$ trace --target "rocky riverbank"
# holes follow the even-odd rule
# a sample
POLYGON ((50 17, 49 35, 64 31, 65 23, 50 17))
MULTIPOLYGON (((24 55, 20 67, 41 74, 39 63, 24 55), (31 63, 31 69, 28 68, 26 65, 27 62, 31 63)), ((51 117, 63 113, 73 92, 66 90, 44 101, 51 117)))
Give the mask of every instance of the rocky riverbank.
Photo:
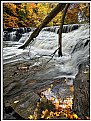
MULTIPOLYGON (((57 85, 61 85, 61 87, 66 87, 65 90, 65 94, 63 95, 67 95, 68 93, 68 90, 70 86, 65 85, 65 79, 63 78, 54 80, 52 79, 47 80, 45 79, 42 80, 32 79, 34 76, 36 72, 41 70, 40 68, 36 66, 32 68, 29 68, 29 66, 33 64, 32 63, 31 61, 24 61, 20 62, 16 62, 8 64, 4 64, 3 67, 3 87, 4 111, 4 119, 29 119, 27 118, 31 115, 33 115, 34 111, 36 108, 36 104, 40 99, 39 93, 46 90, 46 89, 50 88, 50 86, 51 84, 57 86, 57 85), (8 108, 10 109, 8 111, 5 110, 8 109, 8 108), (18 114, 14 116, 13 115, 13 114, 18 114), (8 112, 10 110, 12 111, 8 113, 8 112)), ((89 84, 89 78, 87 80, 87 74, 82 75, 82 70, 83 72, 85 68, 86 70, 86 65, 88 64, 85 64, 84 68, 79 68, 79 70, 78 77, 77 75, 75 82, 74 80, 74 85, 76 88, 76 83, 77 85, 79 79, 82 80, 83 75, 85 79, 85 76, 87 81, 86 83, 89 84)), ((80 96, 80 91, 79 93, 75 87, 74 95, 76 96, 77 91, 78 92, 80 96)), ((88 85, 86 89, 88 88, 89 90, 89 85, 88 85)), ((73 94, 73 90, 72 92, 69 92, 69 93, 73 94)), ((74 110, 76 108, 75 104, 74 106, 74 110)), ((83 83, 85 84, 84 81, 83 83)), ((84 104, 83 107, 84 109, 84 104)), ((88 101, 88 98, 87 99, 88 101)), ((89 110, 89 107, 88 108, 89 110)))
MULTIPOLYGON (((37 71, 41 71, 40 70, 38 67, 34 67, 31 69, 27 68, 31 65, 31 62, 19 62, 14 63, 6 64, 3 66, 3 85, 4 93, 3 91, 4 101, 4 105, 5 107, 9 107, 9 106, 13 108, 19 115, 25 119, 29 119, 28 118, 30 114, 32 115, 36 107, 36 103, 40 98, 38 94, 39 93, 49 88, 51 84, 52 84, 56 85, 60 83, 60 80, 33 80, 32 78, 37 71)), ((62 84, 62 81, 61 82, 62 84)))

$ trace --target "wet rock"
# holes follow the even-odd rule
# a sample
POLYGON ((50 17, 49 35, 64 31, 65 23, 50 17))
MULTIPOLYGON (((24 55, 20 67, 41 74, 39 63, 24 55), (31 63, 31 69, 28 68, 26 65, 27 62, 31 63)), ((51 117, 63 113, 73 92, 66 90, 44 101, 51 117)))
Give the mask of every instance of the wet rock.
POLYGON ((90 117, 90 94, 89 94, 90 93, 90 86, 88 82, 89 79, 89 71, 88 71, 88 74, 87 73, 84 73, 85 70, 89 70, 89 66, 86 67, 86 65, 89 63, 89 61, 85 62, 79 66, 79 72, 78 75, 76 77, 75 81, 74 81, 74 90, 76 90, 74 91, 74 103, 73 103, 73 111, 75 111, 79 118, 80 117, 81 119, 86 119, 86 117, 90 117), (87 68, 88 67, 88 69, 87 68))
POLYGON ((3 116, 4 121, 6 119, 13 119, 11 120, 15 119, 18 119, 23 120, 25 118, 23 118, 18 114, 17 114, 11 106, 5 107, 4 105, 3 110, 4 118, 3 116))
MULTIPOLYGON (((53 84, 58 85, 58 84, 63 82, 64 79, 60 81, 61 80, 44 79, 38 80, 34 80, 31 78, 35 75, 36 71, 29 69, 28 73, 27 71, 23 71, 17 70, 17 67, 27 65, 25 64, 32 65, 28 62, 23 62, 21 63, 15 63, 5 64, 4 67, 4 101, 5 107, 9 107, 9 106, 13 108, 15 112, 19 114, 22 117, 26 119, 28 119, 29 115, 33 115, 34 112, 36 108, 36 103, 40 100, 40 96, 37 94, 43 91, 44 90, 48 89, 52 83, 53 84), (9 76, 11 75, 15 72, 18 71, 17 74, 11 77, 9 76), (9 68, 9 72, 8 70, 9 68)), ((7 119, 9 118, 8 116, 7 119)))
MULTIPOLYGON (((68 84, 63 80, 65 80, 64 78, 60 79, 55 79, 55 81, 52 77, 52 79, 34 79, 36 74, 39 71, 29 69, 29 71, 19 70, 17 70, 17 67, 23 66, 27 65, 25 64, 31 65, 31 62, 17 62, 19 63, 15 63, 5 64, 4 67, 4 99, 5 107, 7 107, 9 106, 13 108, 15 112, 25 119, 28 119, 29 116, 34 114, 34 112, 36 108, 36 104, 40 99, 39 93, 43 91, 44 91, 49 88, 51 84, 55 85, 55 87, 51 90, 53 91, 57 90, 56 91, 55 93, 59 92, 59 96, 63 97, 63 99, 65 94, 66 95, 72 94, 73 92, 70 93, 69 88, 70 90, 70 85, 66 86, 68 84), (9 76, 15 73, 13 72, 17 72, 17 74, 11 77, 9 76), (63 91, 62 89, 64 89, 64 92, 63 91), (64 93, 64 95, 62 94, 64 93)), ((6 119, 9 119, 9 117, 6 117, 6 119)), ((81 74, 80 77, 78 78, 81 78, 81 74)), ((81 83, 80 80, 79 83, 81 83)), ((87 83, 89 84, 88 81, 87 83)), ((4 118, 6 115, 5 113, 5 115, 4 118)))

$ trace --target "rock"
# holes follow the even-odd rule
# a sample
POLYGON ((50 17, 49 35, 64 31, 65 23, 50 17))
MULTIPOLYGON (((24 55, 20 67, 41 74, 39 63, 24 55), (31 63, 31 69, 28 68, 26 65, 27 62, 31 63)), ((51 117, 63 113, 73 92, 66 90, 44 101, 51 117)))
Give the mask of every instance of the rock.
MULTIPOLYGON (((85 62, 79 66, 79 71, 78 75, 77 75, 75 80, 74 83, 74 99, 73 103, 74 101, 73 106, 73 111, 75 111, 75 112, 78 116, 78 117, 82 119, 87 119, 84 117, 88 116, 86 117, 90 117, 90 111, 89 113, 90 109, 90 95, 89 94, 90 90, 90 86, 88 82, 89 78, 89 74, 85 73, 83 73, 85 69, 86 71, 87 66, 86 68, 87 62, 85 64, 85 62)), ((88 65, 88 69, 89 71, 89 67, 88 65)))

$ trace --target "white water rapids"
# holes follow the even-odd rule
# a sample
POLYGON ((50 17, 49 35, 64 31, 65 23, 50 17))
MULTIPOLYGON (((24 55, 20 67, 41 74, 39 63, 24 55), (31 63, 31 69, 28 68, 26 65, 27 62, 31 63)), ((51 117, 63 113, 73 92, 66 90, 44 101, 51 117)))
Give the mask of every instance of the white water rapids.
MULTIPOLYGON (((58 51, 53 58, 47 65, 46 62, 52 57, 48 55, 51 55, 58 47, 58 34, 57 34, 53 32, 45 31, 41 31, 39 35, 34 39, 34 41, 29 48, 24 49, 26 50, 20 49, 17 48, 24 43, 27 34, 24 34, 23 36, 18 42, 14 41, 3 41, 3 62, 4 64, 16 61, 23 60, 27 61, 31 61, 34 59, 35 61, 31 67, 30 68, 34 66, 40 66, 46 64, 46 68, 45 70, 37 72, 34 78, 41 79, 53 79, 60 78, 64 77, 74 79, 78 71, 78 65, 85 61, 89 56, 89 44, 88 44, 85 46, 84 46, 86 42, 90 35, 89 34, 89 25, 83 25, 78 29, 68 33, 62 33, 62 49, 63 55, 62 57, 58 57, 58 51), (29 53, 29 49, 30 47, 30 51, 29 53)), ((45 67, 44 65, 43 69, 45 67)), ((31 35, 31 32, 30 33, 31 35)))

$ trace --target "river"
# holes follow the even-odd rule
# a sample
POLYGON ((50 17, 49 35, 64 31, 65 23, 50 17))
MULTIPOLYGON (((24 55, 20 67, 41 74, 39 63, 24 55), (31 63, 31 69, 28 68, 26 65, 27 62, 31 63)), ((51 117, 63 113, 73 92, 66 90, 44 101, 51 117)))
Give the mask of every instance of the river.
MULTIPOLYGON (((25 49, 18 49, 18 47, 22 45, 27 39, 31 34, 33 32, 26 33, 21 37, 19 41, 3 41, 3 57, 4 73, 4 94, 5 104, 9 99, 11 100, 8 105, 13 105, 12 107, 15 108, 16 112, 19 112, 19 114, 27 119, 29 112, 26 114, 23 113, 23 109, 28 111, 30 99, 24 99, 27 101, 20 101, 22 97, 21 94, 23 95, 27 94, 27 98, 28 97, 35 94, 31 94, 36 92, 32 90, 38 90, 42 88, 43 92, 49 100, 49 97, 54 95, 56 99, 55 94, 57 97, 58 93, 62 99, 68 96, 73 96, 73 92, 69 91, 69 86, 73 85, 73 81, 74 81, 77 74, 79 65, 83 63, 84 62, 86 62, 90 55, 89 54, 90 50, 89 39, 90 33, 88 24, 86 24, 73 31, 65 33, 62 33, 62 50, 63 56, 58 58, 58 54, 57 51, 51 60, 52 55, 54 52, 58 47, 58 35, 56 31, 55 32, 53 27, 52 29, 53 31, 47 31, 48 28, 43 29, 40 33, 34 40, 31 45, 30 45, 25 49), (28 65, 29 63, 28 70, 28 72, 22 72, 24 76, 20 75, 20 78, 19 76, 20 72, 24 66, 25 68, 27 63, 28 65), (53 87, 51 92, 48 96, 45 92, 48 86, 48 89, 53 82, 53 87), (14 101, 14 100, 18 100, 21 102, 18 106, 14 106, 14 101), (19 75, 16 78, 12 76, 12 71, 9 70, 12 69, 15 76, 19 75), (34 88, 29 89, 29 83, 32 87, 31 83, 33 83, 34 88), (36 80, 42 80, 40 83, 40 81, 36 83, 36 80), (29 70, 35 71, 32 74, 29 70), (17 66, 18 68, 16 70, 16 63, 18 63, 17 66), (55 80, 57 80, 58 84, 56 83, 55 85, 55 80), (7 79, 7 74, 9 77, 9 79, 7 79), (23 66, 22 63, 26 63, 23 66), (25 76, 24 73, 28 73, 25 76), (29 96, 29 92, 32 92, 31 93, 30 95, 29 96), (16 71, 18 69, 17 73, 16 71), (23 93, 20 92, 24 91, 23 92, 23 93), (18 95, 16 93, 17 91, 18 95), (5 71, 10 71, 8 72, 5 71), (22 110, 21 112, 19 111, 22 110)), ((37 98, 36 94, 33 98, 37 98)))

